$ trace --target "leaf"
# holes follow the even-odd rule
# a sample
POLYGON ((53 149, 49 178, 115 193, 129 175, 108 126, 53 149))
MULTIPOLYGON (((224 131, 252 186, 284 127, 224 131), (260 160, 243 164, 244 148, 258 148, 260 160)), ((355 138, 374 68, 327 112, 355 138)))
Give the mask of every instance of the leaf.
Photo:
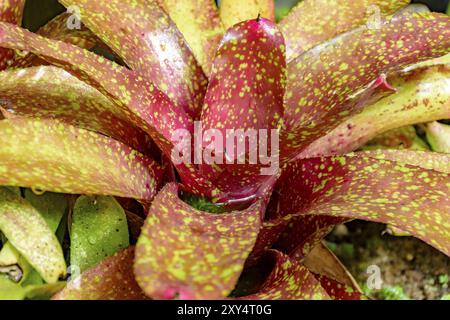
POLYGON ((257 293, 238 298, 242 300, 328 300, 329 296, 316 279, 314 275, 308 271, 308 269, 295 260, 280 252, 275 250, 270 250, 269 253, 272 260, 273 269, 257 293))
POLYGON ((445 153, 450 153, 450 125, 443 124, 443 123, 436 122, 429 123, 425 126, 425 130, 427 139, 433 151, 445 153))
POLYGON ((68 209, 68 200, 66 195, 47 192, 41 195, 38 195, 30 189, 26 189, 24 193, 25 198, 34 208, 38 210, 40 214, 45 220, 53 232, 56 232, 62 218, 68 209))
POLYGON ((288 65, 288 79, 285 100, 285 129, 280 142, 282 158, 290 158, 289 154, 299 153, 312 142, 332 130, 344 120, 359 111, 376 96, 377 92, 392 91, 383 74, 389 73, 420 61, 444 55, 450 50, 450 43, 446 34, 450 32, 450 19, 442 14, 432 13, 428 14, 420 14, 402 15, 382 25, 380 29, 373 30, 362 27, 347 33, 300 56, 288 65), (425 35, 424 30, 430 33, 425 35))
POLYGON ((161 174, 161 170, 156 163, 128 147, 112 139, 96 133, 77 128, 52 120, 40 120, 19 118, 0 121, 0 171, 0 185, 13 185, 36 188, 41 190, 65 193, 73 193, 109 195, 114 195, 150 201, 153 197, 161 174))
POLYGON ((134 256, 134 247, 129 247, 104 260, 97 265, 85 271, 77 278, 73 279, 59 292, 51 299, 55 300, 140 300, 147 299, 138 285, 135 280, 132 268, 134 256))
POLYGON ((179 187, 172 182, 163 188, 152 203, 149 213, 136 247, 136 256, 134 268, 137 282, 148 296, 154 299, 218 299, 227 296, 232 290, 242 270, 243 265, 255 242, 259 229, 263 205, 262 201, 258 201, 244 210, 221 214, 215 214, 199 211, 185 203, 178 197, 179 187))
MULTIPOLYGON (((260 176, 262 166, 258 161, 256 151, 252 157, 253 146, 256 142, 262 128, 267 134, 267 139, 271 139, 271 129, 277 130, 283 111, 283 98, 286 78, 285 73, 284 40, 276 25, 265 18, 240 23, 228 30, 218 50, 211 75, 202 116, 202 127, 206 136, 208 132, 213 133, 210 144, 204 144, 205 148, 214 154, 213 163, 207 163, 207 159, 202 159, 205 163, 201 172, 217 183, 232 181, 226 176, 235 175, 239 177, 236 181, 244 187, 250 185, 246 176, 260 176), (229 140, 234 141, 233 135, 238 136, 237 141, 245 145, 245 150, 241 151, 238 147, 226 145, 229 140), (243 136, 246 132, 255 133, 254 142, 248 137, 243 136), (215 139, 216 131, 222 135, 215 139), (230 165, 228 159, 232 160, 235 165, 230 165), (226 146, 226 156, 223 150, 226 146), (235 129, 235 133, 228 130, 235 129)), ((276 151, 271 149, 270 154, 276 151)))
POLYGON ((189 0, 185 1, 169 0, 158 0, 160 4, 169 15, 183 35, 197 60, 202 67, 205 74, 209 76, 211 69, 212 63, 218 46, 224 32, 224 28, 220 19, 218 10, 214 0, 189 0))
MULTIPOLYGON (((6 22, 19 25, 21 23, 23 14, 23 9, 25 4, 25 0, 0 0, 0 21, 6 22)), ((0 48, 0 71, 6 69, 12 60, 14 56, 14 51, 0 48)))
POLYGON ((18 197, 5 188, 0 188, 0 228, 11 243, 27 260, 39 273, 47 283, 55 283, 60 277, 65 275, 66 271, 66 265, 61 247, 56 237, 38 211, 22 198, 18 197))
POLYGON ((132 3, 119 0, 113 0, 105 2, 101 2, 94 0, 61 0, 66 7, 74 5, 78 6, 83 23, 88 27, 122 58, 128 65, 142 77, 153 83, 181 108, 194 118, 200 115, 201 106, 206 89, 207 80, 181 34, 165 12, 159 7, 156 0, 137 0, 132 3))
MULTIPOLYGON (((360 219, 390 224, 417 237, 450 256, 450 227, 448 216, 450 207, 448 192, 450 187, 449 174, 408 164, 405 153, 400 153, 399 159, 395 159, 395 153, 391 152, 389 158, 395 160, 382 160, 380 152, 377 157, 365 153, 351 154, 346 156, 301 160, 290 163, 288 167, 279 181, 280 202, 280 211, 285 218, 290 215, 297 215, 328 216, 352 219, 360 219)), ((416 154, 414 159, 421 159, 420 154, 416 154)), ((429 158, 433 158, 433 154, 429 154, 429 158)))
POLYGON ((414 126, 410 125, 391 130, 377 136, 360 148, 362 150, 392 149, 396 149, 400 150, 404 149, 422 151, 429 151, 430 149, 426 144, 418 135, 414 126))
POLYGON ((411 71, 404 72, 388 78, 388 82, 397 88, 397 93, 382 99, 375 103, 364 108, 361 113, 355 115, 345 121, 332 131, 326 135, 313 142, 299 157, 312 157, 346 153, 356 149, 375 136, 392 129, 412 124, 437 120, 445 118, 450 114, 450 84, 448 80, 450 69, 446 62, 450 62, 450 54, 435 62, 438 65, 415 68, 411 71))
POLYGON ((291 61, 296 58, 304 52, 325 41, 333 38, 340 34, 353 29, 363 24, 367 24, 376 28, 378 23, 382 23, 384 16, 394 13, 397 10, 408 4, 411 0, 403 0, 399 1, 391 0, 384 1, 378 0, 355 0, 351 1, 327 0, 304 0, 297 4, 279 24, 282 31, 286 39, 287 53, 287 61, 291 61))
POLYGON ((0 93, 1 99, 0 103, 11 116, 26 116, 38 118, 54 118, 78 127, 98 132, 111 137, 143 152, 149 151, 151 140, 143 130, 135 126, 136 118, 130 111, 118 108, 106 97, 97 90, 74 77, 62 69, 51 66, 41 66, 23 69, 11 70, 0 72, 0 93))
POLYGON ((238 0, 220 0, 220 17, 224 25, 227 29, 240 22, 252 19, 256 19, 260 15, 265 18, 275 22, 275 5, 274 0, 252 0, 243 2, 238 0))
POLYGON ((70 234, 71 243, 70 252, 70 262, 72 267, 76 266, 82 272, 91 267, 97 264, 106 258, 129 246, 129 239, 127 219, 124 211, 117 201, 112 197, 94 197, 82 196, 77 199, 73 210, 70 234))

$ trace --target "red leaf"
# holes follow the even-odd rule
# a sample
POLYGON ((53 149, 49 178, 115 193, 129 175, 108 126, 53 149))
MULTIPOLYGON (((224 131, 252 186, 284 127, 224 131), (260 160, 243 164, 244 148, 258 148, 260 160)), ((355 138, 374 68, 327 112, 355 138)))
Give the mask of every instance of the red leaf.
MULTIPOLYGON (((14 24, 20 24, 22 20, 23 10, 25 4, 25 0, 3 0, 0 4, 0 21, 6 22, 14 24)), ((0 48, 0 71, 6 69, 12 60, 14 56, 14 51, 0 48)))
POLYGON ((111 256, 107 258, 97 265, 85 271, 79 277, 75 277, 69 282, 65 288, 52 297, 52 300, 143 300, 148 299, 139 287, 135 280, 132 268, 134 257, 134 247, 130 247, 111 256))
POLYGON ((183 202, 178 195, 179 189, 176 184, 172 183, 167 185, 162 189, 153 202, 136 248, 135 272, 137 281, 147 295, 155 299, 169 299, 177 297, 183 299, 218 299, 227 296, 234 287, 243 268, 244 263, 254 244, 260 227, 262 213, 264 206, 263 201, 258 201, 245 210, 221 214, 214 214, 200 211, 183 202))
POLYGON ((64 0, 60 1, 66 6, 75 5, 79 7, 82 21, 111 48, 135 71, 142 77, 153 83, 181 108, 194 118, 199 117, 207 83, 207 79, 195 59, 181 34, 165 12, 160 8, 155 0, 139 0, 132 2, 117 0, 104 1, 90 0, 64 0))

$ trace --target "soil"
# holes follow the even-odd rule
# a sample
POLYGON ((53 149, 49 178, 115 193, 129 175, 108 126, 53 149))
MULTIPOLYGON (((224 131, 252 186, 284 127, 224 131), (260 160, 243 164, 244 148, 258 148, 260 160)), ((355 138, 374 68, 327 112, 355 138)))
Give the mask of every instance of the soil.
POLYGON ((450 292, 449 286, 450 268, 450 259, 446 256, 430 246, 415 238, 406 236, 398 237, 389 235, 384 232, 386 226, 381 224, 358 221, 354 221, 337 227, 327 238, 326 244, 337 255, 359 283, 364 292, 374 299, 448 299, 450 292), (375 265, 379 267, 381 272, 381 278, 383 282, 381 290, 369 290, 366 284, 369 276, 366 272, 369 265, 375 265))

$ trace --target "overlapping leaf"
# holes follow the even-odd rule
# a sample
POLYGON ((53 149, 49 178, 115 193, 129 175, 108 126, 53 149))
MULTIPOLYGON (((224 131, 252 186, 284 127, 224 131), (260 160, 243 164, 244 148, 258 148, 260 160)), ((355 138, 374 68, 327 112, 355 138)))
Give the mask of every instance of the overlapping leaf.
POLYGON ((146 200, 151 200, 155 193, 160 175, 160 168, 151 160, 143 156, 129 147, 102 135, 55 121, 19 118, 0 121, 0 143, 2 147, 0 151, 0 185, 15 185, 38 188, 44 190, 59 192, 72 193, 114 195, 146 200))
MULTIPOLYGON (((425 128, 427 139, 430 144, 433 151, 445 153, 450 153, 450 125, 443 124, 438 122, 433 122, 428 124, 427 124, 425 128)), ((450 115, 450 110, 448 114, 450 115)))
MULTIPOLYGON (((291 163, 280 179, 280 186, 286 185, 280 189, 280 211, 288 215, 296 213, 317 216, 323 215, 335 217, 360 219, 390 224, 419 238, 450 256, 450 244, 449 240, 450 228, 449 219, 450 205, 448 195, 450 186, 449 173, 426 169, 408 164, 408 158, 401 156, 393 162, 391 153, 391 160, 382 160, 380 154, 376 157, 362 153, 339 157, 317 158, 306 160, 301 160, 291 163)), ((420 154, 415 157, 420 160, 420 154)))
POLYGON ((287 60, 290 61, 294 59, 304 52, 315 46, 340 34, 355 28, 366 23, 369 27, 376 29, 383 23, 384 16, 391 14, 402 7, 408 4, 411 0, 389 0, 385 1, 377 0, 356 0, 350 1, 328 0, 304 0, 291 10, 287 16, 280 23, 280 27, 286 39, 287 60))
POLYGON ((35 208, 23 199, 5 188, 0 188, 0 228, 11 243, 27 260, 39 273, 47 283, 54 283, 66 273, 66 266, 62 250, 58 240, 44 219, 35 208))
MULTIPOLYGON (((0 21, 16 24, 20 24, 22 20, 23 10, 25 4, 25 0, 0 0, 0 21)), ((4 70, 9 64, 12 60, 14 56, 14 52, 12 50, 8 50, 0 47, 0 70, 4 70)))
POLYGON ((270 250, 269 253, 274 261, 274 266, 272 271, 256 294, 241 297, 240 299, 249 300, 329 300, 328 294, 322 287, 320 283, 308 269, 297 261, 278 251, 270 250))
MULTIPOLYGON (((272 134, 271 129, 277 129, 283 114, 283 98, 285 86, 285 71, 284 40, 276 25, 264 18, 246 21, 236 25, 228 30, 217 52, 202 114, 202 123, 205 139, 207 134, 210 142, 204 146, 212 155, 213 165, 209 164, 202 167, 203 171, 213 179, 221 175, 220 181, 226 180, 224 170, 239 176, 238 182, 242 185, 252 185, 246 176, 251 175, 259 175, 261 167, 259 156, 265 152, 252 147, 257 144, 258 139, 262 140, 260 128, 267 133, 266 139, 270 141, 272 134), (243 151, 234 145, 227 145, 230 140, 244 146, 243 151)), ((277 150, 269 145, 266 151, 268 156, 277 150)))
POLYGON ((247 1, 233 0, 220 0, 220 17, 224 25, 227 29, 240 22, 252 19, 255 19, 259 16, 261 16, 272 21, 275 21, 275 4, 274 0, 251 0, 247 1))
POLYGON ((450 56, 448 55, 436 62, 438 65, 420 68, 393 76, 388 78, 388 82, 397 88, 397 93, 383 99, 367 107, 360 113, 345 121, 328 134, 320 138, 307 147, 300 157, 308 157, 338 154, 343 154, 356 149, 375 136, 386 131, 406 125, 442 119, 450 116, 450 84, 449 80, 450 68, 448 64, 450 56))
POLYGON ((134 247, 130 247, 117 253, 112 256, 107 258, 97 265, 87 270, 77 277, 72 278, 68 283, 67 286, 53 297, 54 300, 143 300, 147 298, 139 287, 135 280, 132 268, 134 256, 134 247))
POLYGON ((138 72, 140 76, 152 82, 163 92, 173 100, 177 106, 183 109, 193 117, 198 117, 206 88, 207 80, 181 34, 165 12, 159 7, 156 0, 137 0, 130 2, 115 0, 104 2, 93 0, 63 0, 60 2, 67 6, 77 5, 79 9, 82 21, 111 48, 134 70, 138 72))
POLYGON ((138 120, 129 110, 117 108, 112 102, 97 90, 74 77, 62 69, 49 66, 42 66, 16 70, 9 70, 0 72, 0 105, 11 115, 29 116, 39 118, 55 118, 76 126, 104 134, 124 143, 140 151, 148 151, 150 146, 150 139, 146 133, 134 125, 138 120))
POLYGON ((178 193, 179 189, 176 184, 172 183, 167 185, 162 189, 153 202, 136 248, 136 256, 134 269, 138 283, 148 296, 155 299, 169 299, 178 297, 182 299, 214 299, 226 297, 233 288, 243 268, 244 263, 254 244, 259 230, 263 206, 262 201, 258 201, 245 210, 221 214, 215 214, 199 211, 180 200, 178 193))
POLYGON ((202 67, 205 74, 209 76, 214 56, 224 31, 217 7, 214 0, 189 0, 185 1, 169 0, 157 0, 169 15, 183 35, 193 52, 198 62, 202 67))
POLYGON ((444 14, 421 14, 402 15, 382 25, 380 29, 373 30, 363 27, 356 29, 311 50, 300 56, 288 65, 288 79, 285 100, 286 105, 285 114, 286 129, 281 143, 283 156, 287 158, 289 154, 299 152, 310 143, 335 128, 338 124, 358 111, 362 106, 370 101, 374 94, 385 88, 392 90, 386 83, 383 74, 417 62, 446 54, 450 48, 450 21, 444 14), (428 34, 423 33, 426 29, 428 34))

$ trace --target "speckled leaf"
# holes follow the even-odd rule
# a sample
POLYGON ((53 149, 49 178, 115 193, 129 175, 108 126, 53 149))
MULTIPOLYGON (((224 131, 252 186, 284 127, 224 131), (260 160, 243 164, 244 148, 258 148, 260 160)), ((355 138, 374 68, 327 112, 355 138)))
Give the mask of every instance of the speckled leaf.
MULTIPOLYGON (((444 153, 450 153, 450 126, 442 123, 437 122, 433 122, 425 125, 426 136, 429 143, 433 151, 444 153)), ((450 115, 450 111, 448 114, 450 115)))
MULTIPOLYGON (((36 33, 42 36, 52 39, 67 42, 88 50, 92 49, 101 42, 93 33, 82 24, 78 30, 78 28, 72 29, 68 27, 68 23, 72 17, 72 13, 65 12, 59 15, 40 28, 36 33)), ((28 53, 23 56, 16 56, 12 64, 14 68, 46 64, 45 61, 39 58, 32 53, 28 53)))
POLYGON ((205 74, 209 75, 215 53, 225 30, 222 25, 217 7, 214 0, 187 0, 183 1, 173 0, 157 0, 169 15, 183 35, 197 60, 202 67, 205 74))
POLYGON ((0 184, 38 188, 42 190, 66 193, 113 195, 133 198, 150 201, 155 193, 161 170, 156 163, 140 154, 129 147, 102 135, 71 126, 52 120, 40 120, 19 118, 0 121, 0 184))
POLYGON ((378 23, 382 23, 381 19, 386 15, 391 14, 402 7, 408 4, 411 0, 354 0, 350 1, 330 0, 305 0, 298 3, 280 23, 280 27, 286 39, 287 60, 290 61, 311 48, 342 33, 355 28, 361 25, 366 24, 372 28, 376 28, 378 23))
MULTIPOLYGON (((265 18, 248 20, 238 24, 228 30, 218 50, 213 68, 202 114, 202 126, 206 136, 207 130, 219 130, 223 138, 219 143, 225 147, 229 137, 236 133, 230 133, 228 129, 234 129, 243 131, 265 129, 270 139, 271 129, 277 129, 283 113, 283 98, 285 87, 285 71, 284 42, 282 35, 274 24, 265 18)), ((261 165, 250 164, 250 146, 254 148, 248 138, 245 142, 246 148, 246 154, 241 154, 234 150, 227 149, 225 157, 234 159, 234 163, 245 157, 247 165, 239 164, 234 165, 222 164, 205 165, 203 169, 209 174, 217 176, 223 170, 232 171, 235 175, 237 171, 242 172, 239 176, 241 183, 248 183, 243 176, 260 174, 261 165), (207 171, 217 171, 212 173, 207 171)), ((225 158, 224 154, 216 154, 221 159, 225 158)), ((222 174, 221 180, 225 181, 222 174)), ((215 140, 212 144, 218 144, 215 140)), ((210 147, 206 143, 204 147, 210 147)))
POLYGON ((351 286, 341 283, 333 279, 323 275, 316 275, 316 278, 320 283, 322 287, 333 300, 367 300, 367 298, 357 290, 351 286))
POLYGON ((382 99, 366 108, 360 113, 345 121, 332 131, 311 144, 299 157, 310 157, 326 155, 343 154, 355 150, 372 138, 386 131, 406 125, 442 119, 450 116, 450 67, 446 63, 450 62, 450 54, 435 62, 440 65, 419 68, 393 76, 388 78, 388 82, 397 88, 397 93, 382 99))
POLYGON ((134 268, 138 283, 148 296, 155 299, 169 299, 177 297, 183 299, 218 299, 227 296, 234 287, 243 268, 244 263, 254 244, 259 230, 263 206, 262 201, 258 201, 245 210, 221 214, 215 214, 199 211, 181 200, 178 195, 179 188, 176 184, 172 183, 165 186, 156 197, 153 202, 136 247, 136 256, 134 268))
POLYGON ((229 28, 238 23, 246 20, 255 19, 260 15, 263 17, 272 21, 275 21, 275 5, 274 0, 249 0, 245 1, 237 0, 220 0, 220 17, 225 27, 229 28))
POLYGON ((135 0, 131 1, 111 0, 106 2, 94 0, 60 0, 65 6, 77 5, 80 9, 80 15, 83 22, 110 47, 134 70, 138 72, 140 76, 152 82, 173 100, 177 106, 183 109, 195 118, 199 116, 204 95, 206 90, 207 80, 181 34, 165 12, 159 7, 156 0, 135 0))
POLYGON ((39 273, 47 283, 53 283, 66 274, 66 266, 62 250, 58 240, 44 219, 36 209, 23 199, 8 190, 4 188, 0 188, 0 228, 11 243, 27 260, 39 273))
POLYGON ((150 147, 150 138, 143 130, 135 126, 136 118, 130 111, 116 107, 111 101, 97 90, 79 80, 62 69, 50 66, 41 66, 0 72, 0 105, 11 115, 17 115, 41 118, 55 118, 78 127, 98 132, 111 137, 143 152, 148 151, 150 147))
MULTIPOLYGON (((401 162, 380 159, 364 153, 358 153, 345 156, 302 160, 290 163, 280 180, 280 185, 286 186, 280 188, 280 210, 285 216, 293 214, 301 214, 317 216, 323 215, 337 217, 360 219, 390 224, 419 238, 450 256, 450 227, 449 220, 450 204, 448 196, 450 185, 449 174, 434 170, 430 170, 404 163, 408 160, 404 157, 401 162)), ((415 158, 420 159, 419 153, 415 158)))
MULTIPOLYGON (((0 0, 0 21, 16 24, 20 24, 22 20, 23 10, 25 4, 25 0, 0 0)), ((14 51, 6 49, 0 48, 0 70, 3 70, 8 67, 14 57, 14 51)))
POLYGON ((330 299, 328 295, 314 275, 304 266, 297 261, 278 251, 270 250, 269 253, 274 261, 274 266, 272 271, 257 293, 238 298, 244 300, 326 300, 330 299))
POLYGON ((129 246, 129 237, 127 219, 124 210, 116 200, 112 197, 92 196, 94 197, 80 196, 76 201, 71 218, 70 235, 71 242, 70 253, 70 260, 71 266, 77 266, 81 272, 97 264, 104 259, 129 246))
MULTIPOLYGON (((95 54, 70 44, 44 38, 12 25, 0 22, 0 46, 32 52, 41 56, 69 72, 96 88, 112 100, 118 108, 130 111, 136 118, 136 126, 142 128, 150 135, 161 150, 170 158, 175 145, 179 142, 174 140, 173 134, 175 129, 185 129, 189 132, 193 132, 193 122, 189 115, 182 109, 175 106, 171 100, 157 88, 129 69, 122 67, 95 54)), ((212 197, 218 193, 214 186, 196 173, 193 165, 182 164, 176 167, 185 186, 191 192, 209 197, 212 197)))
POLYGON ((450 19, 444 15, 435 13, 421 14, 402 15, 382 25, 380 29, 373 30, 363 27, 356 29, 311 50, 300 56, 288 65, 288 78, 285 99, 285 132, 281 139, 282 153, 283 157, 288 158, 290 153, 300 152, 310 143, 335 128, 340 122, 353 115, 369 102, 377 92, 387 90, 393 92, 382 75, 417 62, 446 54, 450 49, 450 19))
POLYGON ((119 252, 112 256, 107 258, 97 265, 85 271, 78 277, 68 282, 66 287, 54 296, 52 299, 57 300, 142 300, 147 299, 135 280, 132 268, 134 257, 134 247, 130 247, 119 252))
POLYGON ((45 220, 53 232, 56 232, 62 218, 68 209, 68 199, 66 195, 62 194, 58 194, 49 192, 39 195, 27 188, 24 192, 24 197, 34 208, 38 210, 41 215, 45 220))

